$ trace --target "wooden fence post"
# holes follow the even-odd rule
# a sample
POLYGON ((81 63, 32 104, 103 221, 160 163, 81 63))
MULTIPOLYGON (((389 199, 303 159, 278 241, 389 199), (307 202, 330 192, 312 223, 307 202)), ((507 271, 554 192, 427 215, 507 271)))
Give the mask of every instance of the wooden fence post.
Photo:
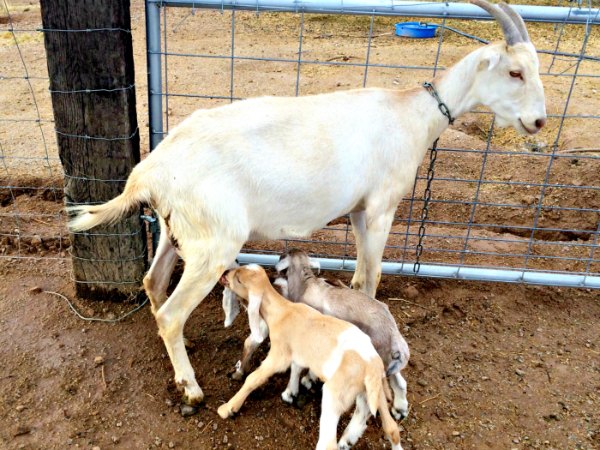
MULTIPOLYGON (((135 164, 140 161, 139 138, 136 111, 133 56, 129 0, 41 0, 41 5, 45 44, 59 154, 65 173, 65 202, 70 203, 100 203, 110 200, 123 190, 124 182, 135 164)), ((114 226, 96 227, 88 232, 71 236, 73 268, 77 294, 86 298, 123 299, 137 293, 146 267, 147 256, 145 231, 138 213, 114 226)))

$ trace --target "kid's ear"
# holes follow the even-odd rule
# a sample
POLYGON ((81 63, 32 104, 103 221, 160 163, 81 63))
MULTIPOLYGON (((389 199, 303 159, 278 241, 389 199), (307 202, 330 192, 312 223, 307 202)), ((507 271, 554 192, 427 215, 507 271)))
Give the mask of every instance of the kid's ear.
POLYGON ((263 334, 261 331, 260 322, 261 324, 260 307, 262 300, 262 293, 260 294, 254 292, 250 292, 248 300, 248 313, 249 323, 251 334, 252 339, 257 343, 261 343, 264 339, 263 334))
POLYGON ((275 267, 278 273, 280 273, 284 270, 286 270, 289 266, 289 258, 287 257, 285 257, 278 262, 275 267))
POLYGON ((240 310, 239 303, 237 296, 232 290, 228 288, 224 288, 223 292, 222 305, 225 314, 225 318, 224 325, 226 328, 230 326, 238 315, 240 310))

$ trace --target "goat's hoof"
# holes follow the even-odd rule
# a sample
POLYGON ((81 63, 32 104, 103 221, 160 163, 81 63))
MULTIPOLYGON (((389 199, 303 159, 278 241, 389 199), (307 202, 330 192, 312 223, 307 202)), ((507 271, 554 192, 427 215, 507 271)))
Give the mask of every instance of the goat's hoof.
POLYGON ((230 375, 232 379, 238 381, 242 381, 244 378, 244 373, 238 370, 234 371, 236 372, 231 373, 231 375, 230 375))
POLYGON ((286 403, 292 405, 294 404, 295 396, 292 394, 286 389, 281 395, 282 400, 286 403))
POLYGON ((409 412, 405 409, 401 410, 400 409, 392 408, 391 411, 392 415, 396 421, 400 421, 405 419, 407 417, 408 413, 409 412))
POLYGON ((233 412, 230 408, 228 404, 227 403, 220 406, 217 411, 219 416, 223 419, 226 419, 233 416, 233 412))
POLYGON ((197 407, 203 403, 204 399, 204 395, 205 394, 201 393, 202 394, 196 397, 191 397, 185 394, 182 397, 182 404, 184 404, 193 407, 197 407))
POLYGON ((194 415, 198 412, 198 407, 189 405, 187 404, 181 404, 180 407, 180 413, 182 417, 186 417, 194 415))
POLYGON ((340 442, 338 445, 338 450, 348 450, 352 447, 351 446, 348 442, 344 442, 340 441, 340 442))
POLYGON ((184 342, 184 346, 188 349, 190 350, 194 348, 194 343, 189 339, 185 337, 183 338, 184 342))

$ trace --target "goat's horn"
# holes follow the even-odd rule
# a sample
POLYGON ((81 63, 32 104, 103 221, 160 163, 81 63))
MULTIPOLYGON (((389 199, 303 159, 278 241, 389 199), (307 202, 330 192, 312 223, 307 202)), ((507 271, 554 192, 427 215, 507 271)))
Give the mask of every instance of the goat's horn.
POLYGON ((515 24, 525 42, 530 42, 530 40, 527 29, 525 23, 522 18, 517 12, 504 2, 500 2, 498 6, 510 17, 515 24))
POLYGON ((474 4, 485 10, 498 21, 503 31, 507 45, 513 45, 524 40, 517 26, 506 12, 496 6, 491 4, 484 0, 469 0, 474 4))

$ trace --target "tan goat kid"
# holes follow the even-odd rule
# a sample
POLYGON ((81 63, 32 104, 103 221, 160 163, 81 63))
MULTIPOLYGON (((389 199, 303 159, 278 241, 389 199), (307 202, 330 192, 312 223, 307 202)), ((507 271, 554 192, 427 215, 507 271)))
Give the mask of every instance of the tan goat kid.
MULTIPOLYGON (((357 248, 357 267, 351 285, 373 297, 381 275, 381 258, 398 203, 414 184, 416 171, 432 142, 447 128, 450 118, 440 113, 438 100, 422 87, 402 91, 371 88, 292 98, 261 97, 238 102, 218 108, 197 111, 171 131, 156 149, 134 168, 121 195, 102 205, 72 205, 70 227, 73 232, 85 231, 100 224, 116 222, 124 216, 138 212, 145 203, 157 212, 162 231, 158 248, 144 284, 162 338, 174 368, 176 384, 184 391, 183 402, 194 406, 204 398, 184 346, 183 330, 188 317, 214 287, 224 270, 230 267, 246 240, 308 236, 336 218, 349 213, 357 248), (166 299, 170 277, 179 256, 185 261, 185 270, 174 292, 166 299)), ((446 104, 454 118, 482 104, 494 111, 499 126, 512 125, 522 133, 535 134, 546 121, 543 89, 538 73, 539 61, 521 18, 504 4, 501 9, 481 0, 472 1, 497 16, 507 40, 477 49, 433 81, 437 97, 446 104)))
POLYGON ((261 317, 268 326, 271 343, 270 351, 259 367, 247 377, 241 389, 225 404, 219 407, 218 414, 223 418, 230 417, 239 410, 249 394, 263 384, 274 374, 291 368, 292 378, 307 367, 323 382, 319 438, 316 450, 337 450, 337 427, 340 416, 356 402, 355 412, 343 435, 341 449, 355 443, 365 430, 368 417, 379 412, 385 434, 391 442, 394 450, 401 450, 399 428, 389 412, 383 385, 384 366, 369 337, 352 324, 320 313, 307 305, 291 302, 282 297, 272 286, 264 269, 257 265, 250 265, 228 271, 221 277, 221 282, 242 298, 248 300, 248 314, 250 327, 253 334, 259 334, 261 317))

